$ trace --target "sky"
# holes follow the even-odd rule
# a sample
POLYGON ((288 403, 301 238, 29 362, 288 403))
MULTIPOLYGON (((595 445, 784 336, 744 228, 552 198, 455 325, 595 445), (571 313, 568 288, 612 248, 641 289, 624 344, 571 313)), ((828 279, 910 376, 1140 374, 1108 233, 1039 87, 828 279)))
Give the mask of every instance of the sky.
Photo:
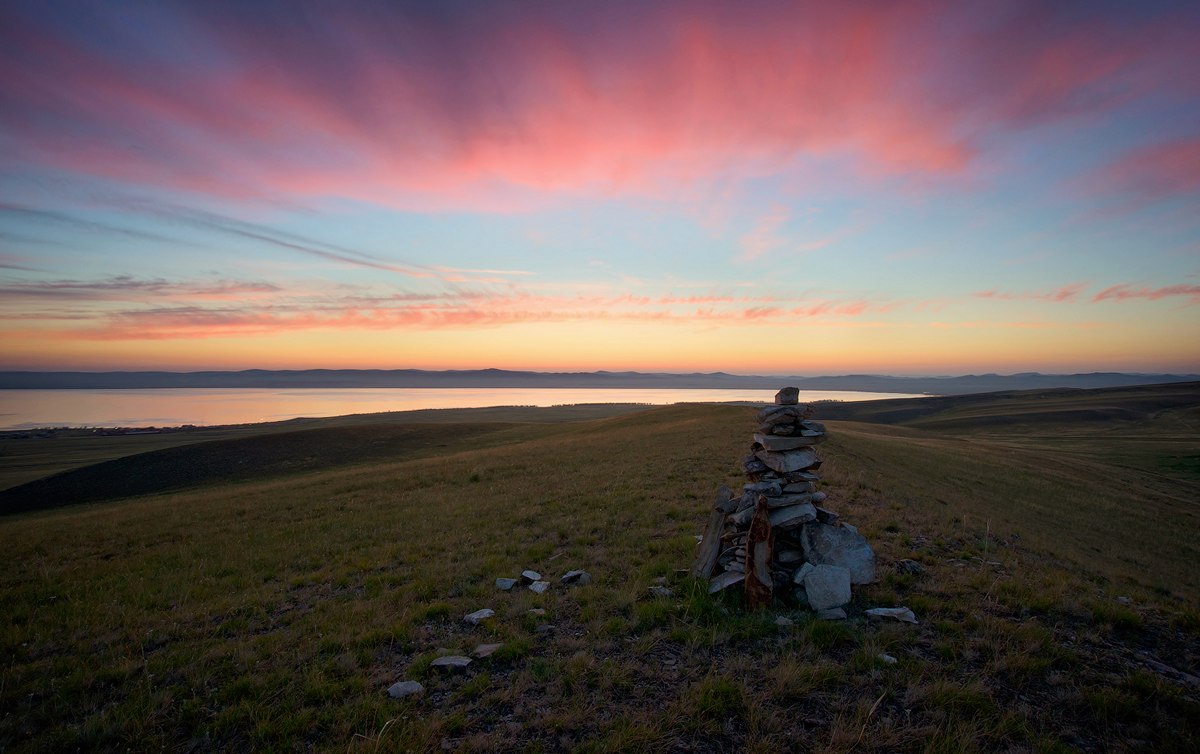
POLYGON ((45 370, 373 368, 700 371, 766 374, 1056 372, 1200 372, 1200 9, 1195 2, 560 2, 70 2, 9 0, 0 6, 0 368, 45 370))

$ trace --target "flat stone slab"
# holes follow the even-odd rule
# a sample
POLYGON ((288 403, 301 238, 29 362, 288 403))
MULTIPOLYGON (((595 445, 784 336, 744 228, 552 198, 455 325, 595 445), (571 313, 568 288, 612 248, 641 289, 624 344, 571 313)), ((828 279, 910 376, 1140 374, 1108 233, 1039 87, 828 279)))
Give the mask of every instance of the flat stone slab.
POLYGON ((504 646, 502 643, 487 643, 477 645, 473 651, 472 656, 477 659, 482 659, 488 657, 504 646))
POLYGON ((546 581, 542 581, 535 581, 528 586, 529 590, 539 594, 544 593, 550 586, 550 582, 546 581))
POLYGON ((518 579, 506 578, 497 578, 495 581, 495 586, 502 591, 509 591, 518 583, 518 579))
POLYGON ((806 436, 802 434, 798 435, 784 436, 772 434, 754 433, 753 440, 769 451, 783 451, 809 447, 823 441, 826 436, 818 435, 806 436))
POLYGON ((399 681, 388 688, 388 695, 393 698, 397 699, 424 693, 424 687, 419 682, 413 681, 399 681))
POLYGON ((744 580, 745 574, 741 572, 727 571, 716 576, 710 581, 708 590, 710 594, 719 592, 744 580))
POLYGON ((463 656, 451 655, 434 659, 430 665, 445 671, 458 671, 465 670, 472 662, 471 658, 463 656))
POLYGON ((844 525, 833 525, 815 522, 806 525, 801 533, 801 542, 807 561, 816 565, 826 564, 840 566, 849 570, 852 584, 864 584, 874 582, 876 577, 875 555, 866 539, 854 530, 844 525))
POLYGON ((526 570, 522 572, 521 577, 522 582, 526 583, 530 583, 541 580, 541 574, 532 570, 526 570))
POLYGON ((775 394, 775 405, 798 405, 799 387, 784 387, 775 394))
POLYGON ((786 473, 806 469, 817 463, 817 456, 815 451, 809 448, 776 452, 761 450, 755 452, 756 458, 769 468, 780 473, 786 473))
POLYGON ((892 608, 872 608, 864 611, 870 618, 880 620, 889 619, 916 624, 918 622, 912 610, 906 607, 896 607, 892 608))
POLYGON ((803 585, 804 580, 810 572, 811 573, 815 566, 811 563, 806 562, 793 573, 793 583, 797 585, 803 585))
POLYGON ((484 608, 479 610, 478 610, 464 616, 464 621, 472 625, 478 625, 483 621, 492 617, 495 615, 495 610, 488 608, 484 608))
POLYGON ((817 611, 840 607, 848 603, 851 598, 850 572, 843 567, 823 564, 816 566, 806 574, 803 583, 810 607, 817 611))
POLYGON ((573 570, 567 572, 560 578, 560 582, 564 584, 581 586, 591 584, 592 578, 589 573, 583 570, 573 570))
POLYGON ((771 510, 769 516, 771 526, 778 528, 792 528, 816 520, 816 511, 812 503, 805 503, 771 510))
POLYGON ((808 493, 797 493, 795 494, 782 494, 774 496, 766 496, 767 504, 769 508, 780 508, 808 503, 812 501, 812 495, 808 493))

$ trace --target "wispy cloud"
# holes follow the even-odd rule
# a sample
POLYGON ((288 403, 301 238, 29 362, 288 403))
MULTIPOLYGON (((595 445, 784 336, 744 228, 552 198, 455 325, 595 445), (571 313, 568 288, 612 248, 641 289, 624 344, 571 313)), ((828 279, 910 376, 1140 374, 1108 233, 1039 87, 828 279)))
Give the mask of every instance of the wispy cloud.
POLYGON ((1049 290, 1035 291, 1010 292, 993 289, 976 292, 972 294, 975 298, 1009 301, 1028 301, 1069 302, 1077 300, 1080 295, 1087 287, 1087 283, 1074 283, 1049 290))
POLYGON ((96 13, 127 33, 118 41, 100 22, 86 44, 55 25, 54 6, 7 6, 0 28, 0 86, 7 94, 0 125, 27 161, 111 179, 238 199, 343 196, 410 208, 512 209, 573 194, 677 196, 690 187, 771 174, 800 156, 850 156, 867 174, 953 176, 966 173, 992 133, 1079 115, 1108 113, 1132 100, 1186 87, 1185 77, 1163 73, 1188 69, 1192 39, 1178 31, 1195 21, 1187 7, 1160 15, 1097 14, 1093 23, 1078 23, 1078 9, 1068 3, 1017 4, 983 13, 971 5, 936 1, 887 5, 664 2, 638 7, 636 22, 599 4, 505 4, 461 15, 401 4, 359 14, 356 3, 322 10, 322 24, 306 23, 307 14, 232 4, 172 7, 143 27, 116 24, 120 10, 102 5, 96 13), (146 52, 173 45, 178 56, 139 52, 139 34, 146 52))
POLYGON ((1107 288, 1094 295, 1093 302, 1112 301, 1147 300, 1158 300, 1166 298, 1185 298, 1189 304, 1200 304, 1200 285, 1178 284, 1154 288, 1132 284, 1119 284, 1107 288))

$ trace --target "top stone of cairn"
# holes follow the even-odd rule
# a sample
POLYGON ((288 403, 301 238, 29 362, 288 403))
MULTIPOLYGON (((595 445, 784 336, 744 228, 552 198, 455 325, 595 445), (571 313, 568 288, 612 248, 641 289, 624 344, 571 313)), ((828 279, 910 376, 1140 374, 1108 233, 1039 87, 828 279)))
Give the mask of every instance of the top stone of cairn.
POLYGON ((784 387, 775 394, 775 405, 798 405, 799 388, 795 387, 784 387))

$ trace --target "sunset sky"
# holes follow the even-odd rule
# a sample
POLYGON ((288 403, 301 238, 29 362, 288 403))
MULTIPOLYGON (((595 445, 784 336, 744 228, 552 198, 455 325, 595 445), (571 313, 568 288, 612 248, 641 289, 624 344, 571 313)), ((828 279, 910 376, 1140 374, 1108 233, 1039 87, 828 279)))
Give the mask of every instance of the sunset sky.
POLYGON ((0 369, 483 368, 734 372, 768 374, 1138 371, 1200 372, 1200 3, 1100 2, 426 2, 33 2, 0 5, 0 369))

